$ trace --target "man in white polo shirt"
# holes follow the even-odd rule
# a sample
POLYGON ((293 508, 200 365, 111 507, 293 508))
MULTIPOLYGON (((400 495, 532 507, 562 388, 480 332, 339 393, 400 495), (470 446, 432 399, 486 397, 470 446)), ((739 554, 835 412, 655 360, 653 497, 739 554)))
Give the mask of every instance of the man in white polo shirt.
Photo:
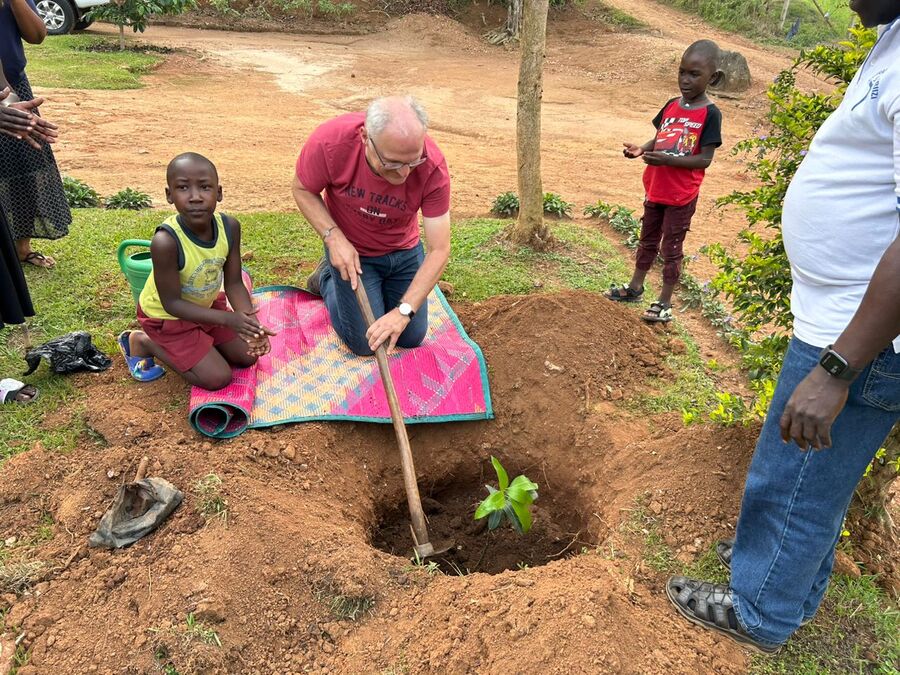
POLYGON ((667 583, 667 594, 678 611, 688 620, 721 633, 757 651, 774 654, 799 626, 813 618, 827 586, 844 517, 855 487, 900 414, 900 128, 900 0, 850 0, 865 26, 880 25, 878 42, 848 88, 844 100, 818 131, 786 194, 783 211, 783 236, 793 279, 791 304, 795 330, 748 474, 735 539, 718 543, 719 557, 732 569, 730 586, 673 576, 667 583))

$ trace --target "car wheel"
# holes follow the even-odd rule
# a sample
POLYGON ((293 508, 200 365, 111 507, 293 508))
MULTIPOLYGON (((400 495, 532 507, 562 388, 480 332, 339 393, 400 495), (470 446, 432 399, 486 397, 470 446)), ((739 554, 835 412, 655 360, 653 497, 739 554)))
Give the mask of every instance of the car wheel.
POLYGON ((87 29, 95 20, 88 18, 83 14, 76 22, 74 28, 75 30, 79 31, 87 29))
POLYGON ((49 34, 54 35, 67 34, 74 28, 76 21, 75 11, 70 3, 66 0, 39 0, 35 3, 38 14, 47 28, 49 34))

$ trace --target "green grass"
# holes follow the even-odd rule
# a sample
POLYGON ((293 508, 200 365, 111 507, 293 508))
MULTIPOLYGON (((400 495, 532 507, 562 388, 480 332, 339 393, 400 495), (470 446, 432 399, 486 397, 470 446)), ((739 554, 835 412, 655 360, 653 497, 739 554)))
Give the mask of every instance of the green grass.
POLYGON ((749 672, 753 675, 819 675, 827 673, 871 673, 879 675, 897 675, 900 671, 900 612, 877 585, 872 577, 853 578, 842 576, 834 576, 822 605, 813 622, 798 631, 776 657, 755 657, 749 672))
POLYGON ((786 43, 785 36, 796 19, 800 19, 800 31, 790 44, 799 48, 822 43, 834 43, 845 38, 847 29, 854 14, 849 8, 846 0, 819 0, 819 4, 830 16, 831 28, 827 25, 811 0, 793 0, 783 29, 778 27, 783 3, 769 0, 660 0, 664 3, 698 15, 713 25, 726 30, 742 34, 761 41, 786 43))
POLYGON ((121 52, 109 49, 117 43, 113 40, 84 35, 67 35, 63 36, 49 36, 41 45, 25 45, 28 60, 27 73, 32 83, 43 88, 101 89, 110 90, 142 88, 141 76, 151 71, 164 57, 156 51, 138 51, 142 48, 134 48, 121 52))
POLYGON ((219 519, 226 527, 228 523, 228 502, 221 492, 222 480, 217 474, 208 474, 194 484, 193 491, 197 501, 197 508, 199 512, 207 520, 219 519))
POLYGON ((647 24, 625 12, 601 0, 574 0, 574 4, 589 18, 603 23, 620 31, 634 31, 648 28, 647 24))
POLYGON ((703 358, 696 342, 681 324, 676 321, 673 324, 676 335, 685 345, 686 349, 682 354, 669 353, 664 361, 674 377, 667 375, 659 378, 653 384, 659 389, 658 393, 642 394, 635 402, 637 408, 642 411, 653 413, 688 410, 697 410, 708 412, 717 404, 716 394, 717 390, 715 381, 707 372, 708 367, 703 358))
MULTIPOLYGON (((115 258, 117 246, 124 239, 149 239, 158 223, 169 214, 164 211, 111 211, 100 209, 76 209, 69 236, 57 241, 41 242, 41 249, 59 260, 59 266, 51 271, 28 267, 26 273, 38 316, 29 322, 31 343, 35 345, 73 330, 90 331, 98 348, 109 354, 116 353, 115 335, 134 324, 134 304, 115 258)), ((453 224, 453 253, 444 278, 456 287, 451 299, 476 301, 500 294, 523 294, 543 290, 579 289, 600 290, 627 274, 627 264, 598 230, 567 223, 552 227, 560 243, 554 252, 541 254, 511 245, 503 236, 504 220, 479 219, 453 224)), ((80 393, 69 378, 52 375, 45 363, 26 379, 40 389, 40 398, 32 405, 6 407, 0 422, 0 461, 29 447, 38 440, 48 449, 71 450, 84 440, 103 443, 87 425, 80 393), (51 428, 42 426, 43 415, 65 404, 68 413, 51 428)), ((246 262, 257 286, 281 284, 301 286, 323 253, 321 241, 296 213, 254 213, 241 215, 244 253, 252 252, 252 259, 246 262)), ((0 374, 18 376, 26 368, 22 356, 27 337, 22 326, 0 331, 0 374)), ((123 388, 132 384, 124 371, 120 377, 123 388)), ((183 409, 184 401, 174 401, 172 411, 183 409)))

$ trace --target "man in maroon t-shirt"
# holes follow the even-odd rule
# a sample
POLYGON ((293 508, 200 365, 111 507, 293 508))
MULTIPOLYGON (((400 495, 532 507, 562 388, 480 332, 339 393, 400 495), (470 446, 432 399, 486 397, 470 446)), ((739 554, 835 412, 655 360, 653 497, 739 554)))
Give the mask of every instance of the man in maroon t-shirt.
POLYGON ((323 297, 334 328, 351 350, 360 355, 371 355, 379 345, 413 347, 420 345, 427 331, 427 296, 438 281, 448 261, 450 250, 450 182, 446 161, 435 143, 427 136, 427 114, 412 97, 391 97, 374 100, 365 113, 347 113, 322 124, 310 135, 297 160, 292 192, 301 212, 324 241, 325 257, 307 281, 307 289, 323 297), (377 321, 367 330, 354 293, 361 280, 365 287, 377 321), (420 209, 428 252, 424 253, 420 239, 418 213, 420 209))

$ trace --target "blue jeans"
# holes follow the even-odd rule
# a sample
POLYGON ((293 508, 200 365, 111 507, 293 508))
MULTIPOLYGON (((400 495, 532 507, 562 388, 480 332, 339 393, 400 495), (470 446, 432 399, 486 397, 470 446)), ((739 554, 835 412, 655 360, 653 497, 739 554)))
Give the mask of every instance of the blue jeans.
MULTIPOLYGON (((397 307, 424 259, 423 247, 421 243, 410 249, 401 250, 377 257, 360 257, 363 273, 360 279, 366 290, 373 314, 376 319, 397 307)), ((352 287, 331 264, 326 247, 325 256, 328 263, 320 277, 320 289, 333 326, 346 345, 357 355, 372 355, 366 336, 367 328, 352 287)), ((398 339, 397 345, 401 347, 416 347, 424 340, 428 327, 427 298, 398 339)))
POLYGON ((859 479, 900 416, 900 356, 889 346, 852 384, 846 405, 831 428, 832 448, 802 452, 794 442, 782 442, 779 422, 794 388, 817 366, 820 349, 793 338, 789 345, 775 393, 748 472, 732 557, 731 585, 737 618, 750 635, 758 641, 772 645, 784 643, 804 619, 813 617, 826 591, 844 518, 859 479))

